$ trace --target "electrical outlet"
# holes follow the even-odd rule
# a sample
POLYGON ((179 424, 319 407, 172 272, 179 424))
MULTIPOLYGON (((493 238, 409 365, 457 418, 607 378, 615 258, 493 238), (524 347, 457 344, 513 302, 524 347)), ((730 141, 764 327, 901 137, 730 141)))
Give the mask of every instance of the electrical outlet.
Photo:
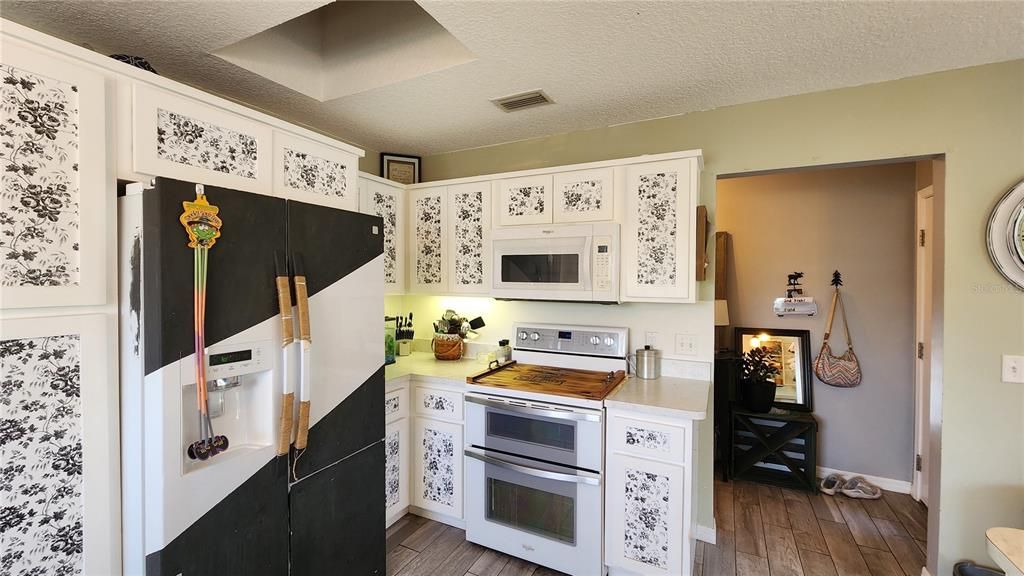
POLYGON ((657 344, 659 333, 655 332, 645 332, 645 345, 649 346, 652 348, 657 348, 657 344))
POLYGON ((1008 383, 1020 383, 1024 384, 1024 356, 1002 355, 1002 381, 1008 383))
POLYGON ((697 337, 693 334, 675 334, 675 349, 674 351, 676 355, 693 356, 697 355, 697 337))

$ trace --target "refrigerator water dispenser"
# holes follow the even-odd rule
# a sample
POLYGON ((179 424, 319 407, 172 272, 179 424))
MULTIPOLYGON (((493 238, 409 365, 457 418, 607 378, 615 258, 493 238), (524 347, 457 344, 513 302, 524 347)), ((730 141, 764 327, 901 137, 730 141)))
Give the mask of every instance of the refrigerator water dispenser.
POLYGON ((236 455, 272 446, 274 437, 273 387, 275 380, 275 351, 280 349, 269 341, 221 344, 209 348, 207 354, 207 373, 208 407, 214 434, 227 436, 229 443, 229 449, 205 461, 189 459, 185 450, 200 437, 199 416, 197 406, 195 377, 190 372, 187 377, 184 370, 181 403, 181 443, 182 473, 186 474, 232 458, 236 455))

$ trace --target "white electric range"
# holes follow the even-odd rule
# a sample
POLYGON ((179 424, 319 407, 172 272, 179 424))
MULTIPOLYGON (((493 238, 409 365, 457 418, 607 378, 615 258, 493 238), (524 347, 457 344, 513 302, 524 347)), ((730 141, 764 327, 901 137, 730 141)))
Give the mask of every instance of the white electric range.
POLYGON ((539 324, 516 324, 515 364, 475 379, 466 395, 465 502, 467 540, 571 575, 584 576, 603 574, 602 539, 604 424, 603 399, 625 379, 628 329, 617 328, 539 324))

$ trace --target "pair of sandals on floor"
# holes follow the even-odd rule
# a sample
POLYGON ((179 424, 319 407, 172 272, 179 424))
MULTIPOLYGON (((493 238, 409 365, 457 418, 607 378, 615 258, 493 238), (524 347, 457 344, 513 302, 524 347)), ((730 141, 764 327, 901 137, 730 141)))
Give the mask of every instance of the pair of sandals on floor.
POLYGON ((838 474, 831 474, 821 480, 820 489, 823 493, 830 495, 834 495, 838 492, 852 498, 861 499, 878 499, 882 497, 882 490, 878 487, 870 483, 860 475, 847 480, 838 474))

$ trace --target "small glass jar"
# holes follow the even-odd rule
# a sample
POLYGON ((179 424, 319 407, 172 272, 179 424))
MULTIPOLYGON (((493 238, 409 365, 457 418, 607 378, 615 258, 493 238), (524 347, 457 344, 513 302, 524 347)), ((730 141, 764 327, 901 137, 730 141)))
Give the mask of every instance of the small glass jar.
POLYGON ((508 339, 499 340, 499 346, 496 351, 496 359, 499 364, 504 364, 511 360, 512 350, 508 339))

